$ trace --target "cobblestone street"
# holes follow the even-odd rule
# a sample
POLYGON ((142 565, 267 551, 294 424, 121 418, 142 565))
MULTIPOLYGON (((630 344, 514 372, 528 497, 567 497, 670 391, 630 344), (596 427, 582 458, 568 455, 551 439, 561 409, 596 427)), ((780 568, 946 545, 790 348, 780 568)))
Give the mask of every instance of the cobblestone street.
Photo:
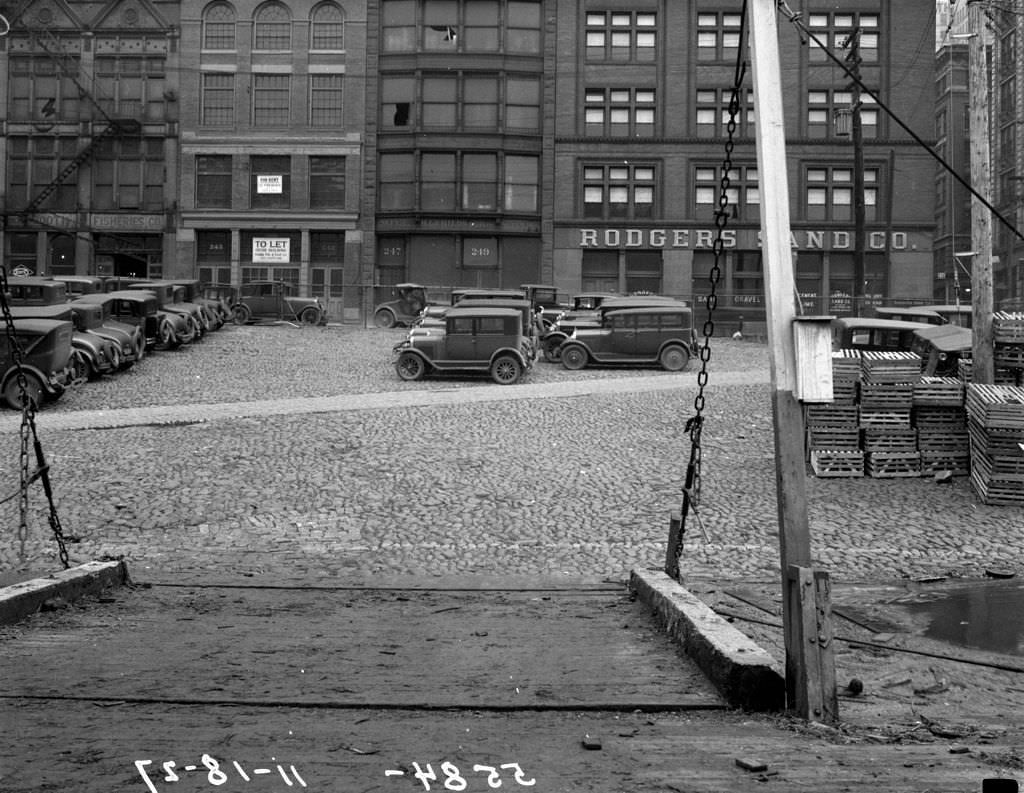
MULTIPOLYGON (((683 429, 696 393, 695 363, 683 374, 631 369, 588 369, 574 372, 540 361, 520 386, 498 388, 485 379, 433 379, 405 384, 390 367, 390 348, 403 332, 352 328, 228 327, 189 348, 150 356, 133 370, 76 389, 38 415, 37 424, 51 468, 64 533, 81 539, 68 547, 73 561, 123 555, 137 578, 271 575, 308 580, 348 580, 363 575, 521 574, 624 579, 632 567, 662 565, 669 513, 679 507, 689 445, 683 429)), ((816 559, 840 583, 944 575, 980 576, 986 568, 1015 566, 1022 556, 1024 517, 1016 508, 982 505, 965 476, 943 486, 926 477, 918 479, 808 479, 809 507, 816 559)), ((761 343, 714 340, 709 372, 700 513, 709 541, 691 524, 683 562, 688 577, 772 581, 779 561, 767 349, 761 343)), ((4 569, 52 570, 56 555, 38 490, 23 564, 16 535, 8 534, 1 547, 4 569)), ((7 412, 0 420, 7 441, 8 481, 16 482, 17 416, 7 412)), ((10 501, 7 525, 16 525, 16 501, 10 501)))

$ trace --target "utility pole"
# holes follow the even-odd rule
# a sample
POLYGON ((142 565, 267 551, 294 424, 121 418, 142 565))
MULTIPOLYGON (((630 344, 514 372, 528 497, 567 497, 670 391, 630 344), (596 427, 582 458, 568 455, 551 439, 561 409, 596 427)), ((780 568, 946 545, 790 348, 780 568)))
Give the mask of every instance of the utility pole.
POLYGON ((837 718, 834 663, 831 647, 831 614, 827 574, 812 570, 805 474, 803 409, 796 396, 797 380, 794 329, 796 294, 790 234, 789 202, 776 0, 754 0, 749 4, 756 127, 756 150, 762 195, 771 198, 760 203, 774 430, 784 632, 786 652, 786 682, 788 706, 806 719, 831 722, 837 718))
MULTIPOLYGON (((971 270, 971 291, 973 342, 972 357, 972 378, 975 383, 994 384, 993 296, 991 212, 977 197, 972 197, 971 211, 973 256, 971 270)), ((971 183, 975 190, 989 200, 991 196, 988 83, 988 69, 983 32, 985 23, 980 0, 968 0, 969 38, 969 75, 970 167, 971 183)))
POLYGON ((846 59, 850 66, 853 78, 851 85, 851 130, 854 153, 853 179, 854 239, 854 280, 852 296, 855 316, 863 316, 864 310, 866 274, 865 259, 865 197, 863 135, 861 114, 860 67, 861 60, 859 52, 860 29, 856 26, 847 39, 849 50, 846 59))

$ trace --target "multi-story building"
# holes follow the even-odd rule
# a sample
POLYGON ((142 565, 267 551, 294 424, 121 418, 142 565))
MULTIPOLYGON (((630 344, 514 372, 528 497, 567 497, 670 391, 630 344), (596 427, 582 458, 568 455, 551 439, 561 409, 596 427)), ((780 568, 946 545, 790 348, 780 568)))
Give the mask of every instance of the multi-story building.
POLYGON ((41 0, 4 7, 12 28, 0 43, 0 104, 4 126, 0 138, 0 187, 4 219, 3 248, 9 271, 50 274, 82 272, 140 277, 162 275, 175 250, 174 210, 177 202, 178 124, 178 3, 158 0, 97 5, 79 0, 41 0))
MULTIPOLYGON (((686 297, 707 291, 736 57, 745 50, 740 0, 620 0, 610 5, 587 0, 287 0, 188 2, 162 33, 175 64, 160 96, 175 116, 160 129, 160 259, 150 253, 145 272, 235 283, 277 277, 332 299, 333 317, 358 318, 375 300, 374 287, 409 280, 432 286, 514 286, 526 282, 552 282, 564 290, 658 291, 686 297)), ((935 224, 933 160, 865 93, 859 106, 863 145, 856 147, 834 121, 857 98, 850 79, 825 50, 849 57, 855 40, 859 72, 873 92, 925 138, 933 138, 934 88, 930 0, 849 0, 843 3, 790 2, 811 35, 780 16, 791 211, 797 282, 807 310, 850 311, 854 293, 879 298, 933 298, 932 241, 935 224), (908 46, 908 35, 920 35, 922 47, 908 46), (859 260, 865 282, 854 288, 859 260)), ((723 304, 757 313, 764 297, 759 231, 759 190, 750 68, 738 92, 721 285, 723 304)), ((119 186, 104 193, 84 162, 71 174, 54 162, 46 179, 68 176, 36 209, 48 211, 47 223, 71 221, 93 244, 74 251, 78 272, 127 268, 125 254, 107 265, 95 243, 92 207, 101 194, 128 203, 119 186)), ((26 109, 19 140, 6 143, 6 250, 12 261, 32 244, 35 262, 46 261, 50 231, 11 230, 41 185, 21 186, 18 163, 46 135, 26 109)), ((25 35, 26 57, 52 62, 39 40, 25 35)), ((68 163, 93 140, 79 127, 79 147, 68 147, 68 163)), ((13 74, 4 89, 35 92, 13 74)), ((116 7, 106 15, 122 24, 126 17, 116 7)))
POLYGON ((326 298, 333 317, 358 316, 360 292, 345 285, 358 283, 363 241, 360 214, 364 122, 365 6, 362 2, 325 0, 186 0, 181 4, 182 78, 179 210, 177 214, 176 270, 205 281, 237 284, 266 279, 290 281, 303 293, 326 298))

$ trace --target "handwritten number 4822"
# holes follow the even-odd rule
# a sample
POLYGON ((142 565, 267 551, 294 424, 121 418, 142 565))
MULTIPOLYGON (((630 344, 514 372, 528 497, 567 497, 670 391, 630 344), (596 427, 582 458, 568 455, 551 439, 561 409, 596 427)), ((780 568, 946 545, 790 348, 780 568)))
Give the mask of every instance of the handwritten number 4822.
MULTIPOLYGON (((514 778, 517 783, 523 786, 532 786, 536 784, 536 779, 526 779, 524 772, 518 763, 506 763, 497 767, 479 764, 473 765, 473 772, 478 773, 486 773, 489 787, 498 789, 502 784, 501 775, 499 769, 508 770, 514 769, 514 778)), ((444 777, 443 784, 445 789, 455 791, 462 791, 466 789, 468 784, 456 765, 446 761, 439 766, 444 777)), ((424 769, 417 762, 413 762, 414 777, 423 783, 425 790, 431 790, 430 782, 439 780, 432 767, 429 763, 424 769)))

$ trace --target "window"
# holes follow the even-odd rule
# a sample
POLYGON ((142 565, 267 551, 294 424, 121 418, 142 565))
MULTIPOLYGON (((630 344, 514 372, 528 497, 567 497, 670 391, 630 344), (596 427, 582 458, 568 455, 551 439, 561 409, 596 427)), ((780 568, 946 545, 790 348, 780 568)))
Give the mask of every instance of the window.
POLYGON ((643 251, 625 250, 625 282, 627 294, 639 293, 660 294, 662 290, 662 254, 658 251, 643 251))
POLYGON ((250 208, 290 208, 290 183, 291 167, 290 156, 251 156, 250 161, 251 180, 250 191, 250 208))
MULTIPOLYGON (((730 184, 727 190, 728 204, 726 210, 731 216, 745 220, 757 220, 759 216, 759 208, 760 200, 757 167, 752 165, 736 165, 729 173, 730 184)), ((722 170, 720 166, 702 165, 694 169, 695 211, 697 216, 710 221, 718 209, 722 191, 721 178, 722 170)))
MULTIPOLYGON (((841 125, 836 121, 839 114, 852 112, 853 94, 848 90, 815 89, 808 91, 807 130, 808 137, 819 139, 848 138, 851 134, 849 120, 841 125)), ((866 139, 877 138, 878 132, 879 112, 874 98, 863 92, 860 96, 861 108, 860 113, 862 137, 866 139)))
POLYGON ((496 130, 498 126, 498 75, 468 75, 464 78, 463 121, 463 127, 467 129, 496 130))
POLYGON ((697 52, 699 61, 735 61, 741 43, 740 39, 742 23, 742 14, 733 12, 699 12, 698 16, 697 35, 697 52))
POLYGON ((61 183, 57 183, 58 176, 64 168, 69 166, 78 151, 78 140, 72 136, 56 137, 46 136, 30 137, 12 136, 8 141, 9 166, 8 173, 8 206, 19 209, 26 206, 38 196, 43 189, 53 184, 56 188, 37 208, 56 210, 74 210, 77 205, 77 184, 74 179, 61 183))
POLYGON ((534 156, 520 156, 506 155, 504 161, 505 168, 504 201, 504 210, 512 212, 521 212, 534 213, 539 211, 539 158, 534 156))
POLYGON ((344 15, 341 9, 333 3, 324 3, 314 9, 312 16, 311 49, 340 51, 344 49, 344 15))
POLYGON ((416 50, 416 6, 414 0, 384 0, 382 4, 382 51, 387 52, 411 52, 416 50))
POLYGON ((94 148, 93 173, 93 207, 98 210, 115 209, 137 209, 145 211, 160 211, 165 208, 164 195, 165 176, 163 138, 139 138, 105 139, 94 148))
POLYGON ((235 96, 234 85, 234 73, 202 73, 201 78, 202 83, 201 94, 200 124, 207 126, 231 126, 234 121, 235 96))
POLYGON ((616 218, 651 218, 655 216, 654 205, 656 171, 654 166, 649 164, 588 164, 583 166, 583 216, 589 218, 611 219, 616 218))
POLYGON ((309 161, 309 183, 310 197, 309 204, 311 208, 322 208, 345 209, 345 173, 346 161, 345 157, 337 156, 310 156, 309 161))
POLYGON ((99 104, 108 115, 152 121, 164 120, 165 62, 163 56, 97 56, 95 60, 95 84, 99 104))
POLYGON ((462 170, 462 209, 470 210, 494 211, 497 207, 497 155, 492 153, 468 153, 463 155, 462 170))
POLYGON ((536 55, 541 52, 541 3, 537 0, 383 0, 381 16, 382 51, 387 53, 424 51, 448 53, 459 52, 501 52, 536 55))
MULTIPOLYGON (((813 167, 806 170, 806 203, 805 208, 807 220, 825 220, 848 221, 853 219, 854 189, 853 168, 841 167, 813 167)), ((878 170, 874 168, 864 168, 865 217, 867 221, 877 220, 878 170)))
POLYGON ((10 77, 9 81, 10 91, 9 104, 11 121, 32 121, 40 131, 45 131, 50 125, 63 121, 78 121, 80 101, 78 88, 75 84, 78 74, 79 63, 77 58, 69 57, 62 61, 64 71, 58 71, 55 62, 48 57, 38 57, 11 55, 9 63, 10 77))
POLYGON ((290 114, 290 74, 276 74, 254 73, 253 78, 253 125, 259 127, 287 126, 290 114))
POLYGON ((505 51, 509 53, 524 54, 539 54, 541 50, 540 40, 541 20, 541 3, 535 0, 531 1, 508 0, 507 7, 508 27, 505 51))
POLYGON ((455 129, 457 124, 457 94, 458 90, 457 76, 424 76, 422 83, 422 123, 424 128, 433 128, 455 129))
POLYGON ((197 155, 196 160, 196 190, 195 207, 200 208, 230 208, 232 201, 232 155, 197 155))
POLYGON ((858 49, 862 63, 877 64, 879 55, 879 16, 875 14, 833 12, 835 13, 812 13, 808 15, 808 27, 812 36, 809 41, 809 60, 813 63, 823 63, 830 60, 823 47, 828 48, 833 55, 840 58, 844 57, 843 50, 848 50, 854 45, 850 37, 855 30, 859 30, 858 49))
POLYGON ((532 77, 508 77, 506 84, 505 127, 526 131, 540 131, 540 82, 538 78, 532 77))
POLYGON ((417 78, 409 74, 384 75, 381 80, 381 129, 482 130, 513 129, 517 131, 537 132, 540 128, 540 80, 534 77, 480 73, 464 74, 428 73, 419 78, 420 97, 417 105, 417 78))
POLYGON ((37 273, 37 257, 36 248, 38 235, 34 233, 9 233, 5 235, 8 241, 9 247, 8 272, 13 272, 16 268, 23 267, 33 274, 37 273))
POLYGON ((384 211, 391 210, 410 210, 415 208, 415 162, 413 153, 391 153, 379 155, 380 183, 380 209, 384 211))
POLYGON ((456 202, 455 155, 451 153, 424 153, 421 160, 420 199, 420 207, 426 211, 442 211, 455 209, 456 202))
POLYGON ((619 255, 617 250, 584 250, 581 266, 581 286, 584 292, 616 292, 620 291, 619 272, 619 255))
POLYGON ((475 2, 467 3, 465 9, 465 23, 462 28, 463 36, 462 45, 465 51, 492 52, 498 51, 500 46, 500 10, 498 0, 483 0, 475 2))
POLYGON ((291 20, 289 11, 284 5, 277 3, 269 3, 257 9, 254 19, 254 50, 287 51, 291 50, 291 20))
MULTIPOLYGON (((728 126, 731 116, 729 108, 732 92, 728 89, 698 89, 696 93, 696 131, 699 138, 725 138, 728 134, 728 126)), ((738 112, 735 117, 736 126, 734 135, 738 137, 753 137, 755 133, 755 115, 752 89, 740 92, 738 112)))
POLYGON ((310 113, 309 122, 311 127, 340 127, 343 120, 343 74, 311 74, 309 78, 310 82, 310 96, 309 101, 310 113))
POLYGON ((412 76, 386 76, 381 77, 382 114, 381 125, 383 129, 412 127, 414 123, 413 113, 415 90, 415 82, 412 76))
POLYGON ((640 62, 653 62, 656 58, 656 14, 647 12, 591 12, 586 14, 586 58, 590 61, 640 62))
POLYGON ((217 2, 208 6, 203 16, 202 39, 202 48, 206 50, 235 50, 236 46, 235 32, 236 28, 236 15, 234 9, 226 2, 217 2))
POLYGON ((343 290, 345 232, 326 232, 310 231, 310 249, 311 281, 310 286, 311 296, 327 298, 339 298, 343 296, 343 290))
POLYGON ((231 232, 226 230, 197 230, 196 235, 198 278, 205 283, 212 284, 229 284, 231 279, 230 267, 231 255, 231 232))
POLYGON ((651 89, 630 88, 612 89, 590 88, 585 93, 584 121, 586 134, 596 136, 633 137, 653 137, 655 125, 655 91, 651 89))

